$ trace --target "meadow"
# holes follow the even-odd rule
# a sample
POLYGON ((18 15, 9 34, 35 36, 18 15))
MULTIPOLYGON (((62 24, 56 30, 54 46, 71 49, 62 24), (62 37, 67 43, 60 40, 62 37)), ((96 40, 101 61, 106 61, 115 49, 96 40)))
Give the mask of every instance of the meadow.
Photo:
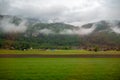
MULTIPOLYGON (((0 80, 120 80, 120 58, 0 58, 0 80)), ((82 50, 39 50, 37 49, 21 51, 23 50, 7 50, 1 49, 0 52, 0 54, 45 54, 47 55, 52 54, 57 55, 57 54, 61 55, 77 54, 120 54, 120 51, 98 51, 98 52, 82 50)))
POLYGON ((120 80, 120 58, 0 58, 0 80, 120 80))
POLYGON ((10 50, 0 49, 0 54, 54 54, 55 55, 60 54, 58 55, 69 54, 67 55, 72 54, 120 54, 120 51, 113 51, 115 50, 107 51, 100 51, 96 52, 94 51, 80 50, 49 50, 51 49, 46 50, 42 50, 36 49, 28 50, 22 51, 24 50, 10 50))

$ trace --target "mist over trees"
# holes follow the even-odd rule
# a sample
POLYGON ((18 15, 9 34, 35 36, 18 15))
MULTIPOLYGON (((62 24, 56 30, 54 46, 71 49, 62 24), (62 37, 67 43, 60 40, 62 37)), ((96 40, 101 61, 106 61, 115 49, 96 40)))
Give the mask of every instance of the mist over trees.
POLYGON ((18 17, 12 16, 5 16, 1 15, 0 18, 0 48, 9 49, 16 49, 21 50, 33 48, 36 49, 78 49, 95 50, 95 51, 102 50, 119 50, 120 48, 120 35, 119 33, 120 21, 116 21, 114 22, 114 26, 112 26, 113 24, 107 21, 102 21, 94 23, 89 23, 84 25, 80 27, 79 26, 75 26, 63 23, 40 23, 42 22, 36 19, 28 19, 26 18, 22 19, 18 17), (116 27, 118 28, 117 33, 116 31, 116 27), (10 28, 12 29, 9 29, 10 28))

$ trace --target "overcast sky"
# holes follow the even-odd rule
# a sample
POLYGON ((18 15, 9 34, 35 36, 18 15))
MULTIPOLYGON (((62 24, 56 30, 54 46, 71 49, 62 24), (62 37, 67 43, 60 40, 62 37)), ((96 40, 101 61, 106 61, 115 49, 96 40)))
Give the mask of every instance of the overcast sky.
POLYGON ((26 17, 36 17, 49 22, 60 22, 69 23, 75 25, 79 25, 91 22, 93 22, 101 20, 120 20, 120 0, 0 0, 0 14, 9 15, 18 15, 26 17))

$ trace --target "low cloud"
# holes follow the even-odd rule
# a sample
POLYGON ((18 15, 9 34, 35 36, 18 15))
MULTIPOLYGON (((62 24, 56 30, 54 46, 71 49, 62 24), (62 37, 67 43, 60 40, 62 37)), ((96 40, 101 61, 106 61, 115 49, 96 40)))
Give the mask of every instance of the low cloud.
POLYGON ((110 21, 109 25, 111 26, 112 31, 118 34, 120 34, 120 22, 118 21, 110 21))
POLYGON ((39 34, 43 34, 47 35, 54 34, 67 35, 89 35, 90 34, 95 30, 96 26, 94 24, 92 27, 88 28, 80 27, 72 29, 64 29, 57 32, 53 31, 55 30, 45 28, 34 32, 33 35, 34 36, 38 36, 39 34))
POLYGON ((5 18, 1 20, 0 23, 0 27, 3 31, 7 33, 11 32, 15 32, 22 33, 26 31, 27 29, 26 22, 27 21, 23 20, 17 25, 16 24, 11 22, 12 19, 10 18, 5 18))
POLYGON ((51 34, 55 34, 55 32, 49 29, 46 28, 41 30, 40 29, 39 33, 46 34, 46 35, 51 34))
POLYGON ((112 28, 112 30, 116 33, 120 34, 120 28, 116 26, 117 27, 112 28))
POLYGON ((86 35, 90 34, 95 30, 96 26, 93 25, 91 28, 85 28, 81 27, 78 29, 70 30, 72 29, 64 29, 64 30, 59 33, 61 34, 68 34, 73 35, 71 34, 80 35, 86 35))

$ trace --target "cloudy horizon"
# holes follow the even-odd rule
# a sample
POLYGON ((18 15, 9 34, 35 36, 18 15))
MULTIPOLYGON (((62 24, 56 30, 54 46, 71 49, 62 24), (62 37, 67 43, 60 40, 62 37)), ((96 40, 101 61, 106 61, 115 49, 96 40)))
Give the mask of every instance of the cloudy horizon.
POLYGON ((0 14, 7 15, 14 15, 18 16, 31 17, 38 18, 42 20, 44 20, 48 22, 62 22, 74 25, 78 25, 78 26, 83 24, 97 21, 102 20, 120 20, 120 9, 119 11, 120 5, 120 0, 0 0, 0 14))

